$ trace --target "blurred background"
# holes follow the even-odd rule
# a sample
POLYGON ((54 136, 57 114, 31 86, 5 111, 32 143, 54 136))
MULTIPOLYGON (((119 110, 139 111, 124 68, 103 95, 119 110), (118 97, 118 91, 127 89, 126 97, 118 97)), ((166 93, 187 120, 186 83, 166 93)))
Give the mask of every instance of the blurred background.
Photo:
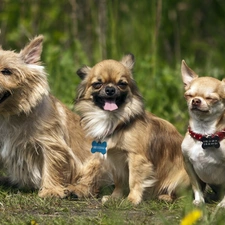
POLYGON ((201 76, 211 76, 221 79, 225 76, 224 72, 225 66, 224 60, 225 52, 225 0, 206 0, 202 1, 182 0, 143 0, 139 1, 133 0, 121 1, 115 0, 7 0, 0 0, 0 43, 3 49, 9 49, 19 51, 30 39, 39 34, 43 34, 45 38, 42 59, 49 75, 48 79, 52 93, 71 108, 75 97, 75 91, 79 81, 76 72, 81 66, 86 65, 92 66, 103 59, 110 58, 120 60, 124 54, 130 52, 135 55, 136 61, 134 72, 134 77, 145 100, 145 105, 147 110, 173 123, 183 135, 186 131, 188 120, 188 115, 186 103, 183 97, 183 87, 180 70, 181 60, 185 59, 188 65, 201 76))

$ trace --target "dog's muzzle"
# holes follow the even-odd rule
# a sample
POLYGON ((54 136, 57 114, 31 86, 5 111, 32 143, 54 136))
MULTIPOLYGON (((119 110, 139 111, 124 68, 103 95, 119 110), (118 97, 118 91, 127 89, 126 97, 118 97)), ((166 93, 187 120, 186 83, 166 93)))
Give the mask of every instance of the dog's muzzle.
POLYGON ((111 85, 106 85, 105 87, 100 90, 102 91, 93 94, 93 99, 96 105, 100 107, 102 109, 106 111, 113 111, 118 109, 125 101, 127 94, 126 92, 122 92, 118 90, 115 86, 111 85))
POLYGON ((108 97, 110 98, 105 98, 104 100, 104 104, 103 109, 109 111, 113 111, 117 109, 118 109, 118 105, 117 107, 115 96, 117 92, 116 88, 112 86, 106 86, 105 89, 105 93, 107 97, 108 97))
POLYGON ((4 91, 6 92, 2 92, 0 95, 0 103, 4 102, 10 95, 11 97, 11 93, 8 91, 4 91))

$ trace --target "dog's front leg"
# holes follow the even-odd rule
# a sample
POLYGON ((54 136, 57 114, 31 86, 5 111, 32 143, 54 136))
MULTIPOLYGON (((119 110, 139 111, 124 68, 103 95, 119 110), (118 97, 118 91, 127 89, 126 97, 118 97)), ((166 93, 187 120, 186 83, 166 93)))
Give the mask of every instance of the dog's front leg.
POLYGON ((115 187, 112 194, 110 195, 104 195, 101 200, 103 204, 109 200, 110 199, 118 199, 123 198, 124 192, 124 180, 120 177, 118 175, 114 170, 113 175, 113 179, 115 187))
POLYGON ((67 196, 69 192, 65 187, 65 186, 71 178, 71 174, 73 173, 75 169, 74 165, 75 163, 69 153, 70 150, 68 146, 62 144, 61 146, 56 145, 57 142, 53 143, 49 143, 43 150, 44 156, 44 161, 42 171, 42 182, 41 187, 38 194, 41 197, 46 197, 55 196, 63 198, 67 196))
POLYGON ((57 197, 64 198, 69 195, 69 191, 61 184, 59 183, 61 182, 54 180, 57 178, 55 177, 51 177, 46 173, 43 174, 43 175, 41 188, 39 189, 38 196, 42 198, 51 197, 57 197))
POLYGON ((129 175, 129 184, 130 192, 128 196, 128 200, 134 204, 136 205, 140 203, 142 201, 143 193, 145 188, 148 187, 154 186, 155 181, 154 176, 153 166, 152 165, 145 156, 133 153, 129 153, 128 157, 129 175))
POLYGON ((185 157, 184 156, 185 168, 189 176, 191 181, 192 187, 194 194, 194 199, 193 204, 197 206, 201 205, 201 204, 205 203, 203 192, 203 186, 205 186, 205 185, 198 177, 192 165, 189 160, 185 157))
POLYGON ((76 195, 80 198, 88 197, 97 195, 97 194, 99 190, 100 184, 102 182, 103 177, 107 172, 105 169, 104 165, 104 161, 99 154, 101 153, 96 153, 86 162, 85 162, 79 174, 80 179, 73 184, 74 185, 69 185, 67 188, 70 192, 76 195))
POLYGON ((217 207, 221 208, 225 208, 225 195, 222 200, 217 206, 217 207))

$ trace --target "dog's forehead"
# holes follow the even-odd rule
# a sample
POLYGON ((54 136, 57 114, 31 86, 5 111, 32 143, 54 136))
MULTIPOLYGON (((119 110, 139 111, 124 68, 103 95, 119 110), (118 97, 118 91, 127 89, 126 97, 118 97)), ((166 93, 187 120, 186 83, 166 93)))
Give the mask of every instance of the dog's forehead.
POLYGON ((218 89, 221 85, 221 81, 215 78, 211 77, 199 77, 201 78, 194 79, 191 84, 190 87, 192 89, 200 90, 204 89, 213 92, 217 90, 218 90, 218 89))
POLYGON ((129 72, 127 68, 121 63, 117 61, 113 60, 105 60, 101 62, 100 62, 94 66, 91 70, 91 78, 94 79, 100 79, 105 81, 114 80, 120 79, 121 77, 125 77, 129 75, 129 72))
POLYGON ((0 57, 18 57, 18 53, 14 52, 16 51, 2 50, 1 48, 0 53, 0 57))
POLYGON ((8 51, 0 50, 0 65, 1 67, 8 66, 15 64, 18 60, 20 60, 19 54, 14 52, 15 51, 8 51))

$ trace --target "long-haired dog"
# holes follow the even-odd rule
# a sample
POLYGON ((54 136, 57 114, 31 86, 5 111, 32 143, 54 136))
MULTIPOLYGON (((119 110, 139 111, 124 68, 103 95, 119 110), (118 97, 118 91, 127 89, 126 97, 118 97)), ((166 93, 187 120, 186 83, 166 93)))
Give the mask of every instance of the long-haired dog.
POLYGON ((190 115, 188 132, 187 132, 182 144, 182 150, 184 155, 186 168, 192 184, 194 195, 194 199, 193 203, 197 205, 205 203, 205 193, 206 187, 210 186, 213 191, 209 193, 217 200, 222 200, 217 206, 225 208, 225 78, 221 81, 212 77, 200 77, 182 61, 181 69, 183 81, 185 88, 185 97, 187 102, 189 115, 190 115))
POLYGON ((146 192, 148 196, 168 200, 173 199, 179 187, 189 185, 189 179, 184 169, 181 148, 182 137, 170 123, 151 114, 145 111, 142 98, 139 92, 132 75, 132 70, 134 63, 134 56, 128 53, 120 62, 113 60, 105 60, 97 64, 92 68, 85 66, 78 70, 77 73, 82 80, 78 88, 78 90, 75 108, 81 115, 81 124, 89 137, 94 138, 92 149, 92 153, 98 152, 102 153, 105 157, 112 170, 115 187, 111 197, 121 198, 124 194, 128 190, 128 200, 134 204, 139 204, 142 200, 146 192))
MULTIPOLYGON (((91 155, 90 151, 91 141, 86 138, 80 125, 80 117, 68 109, 59 101, 49 93, 49 86, 47 80, 46 73, 40 61, 40 57, 42 49, 43 36, 40 35, 32 40, 27 46, 18 53, 11 51, 0 50, 0 154, 1 160, 8 172, 9 179, 10 183, 22 188, 35 189, 39 189, 39 196, 43 197, 52 196, 56 196, 65 197, 69 193, 67 187, 75 184, 80 179, 85 168, 85 163, 91 155)), ((90 180, 92 179, 91 174, 94 171, 90 171, 90 180)), ((96 163, 94 158, 92 164, 96 163)), ((87 171, 84 172, 89 175, 87 171)))

